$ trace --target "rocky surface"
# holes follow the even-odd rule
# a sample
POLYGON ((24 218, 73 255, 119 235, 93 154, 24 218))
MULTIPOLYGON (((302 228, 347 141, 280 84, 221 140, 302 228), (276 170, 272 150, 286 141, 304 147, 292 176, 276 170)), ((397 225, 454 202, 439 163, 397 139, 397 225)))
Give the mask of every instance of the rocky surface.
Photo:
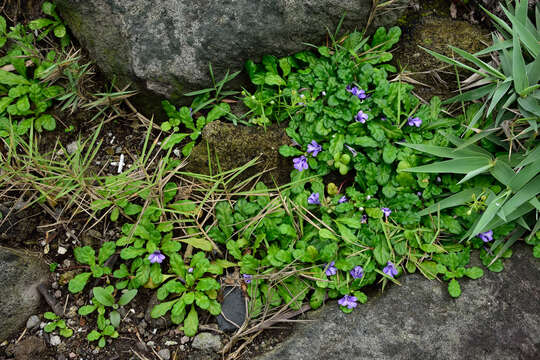
POLYGON ((220 336, 212 333, 202 332, 197 334, 194 338, 192 343, 192 347, 199 350, 211 352, 211 351, 218 352, 221 348, 222 345, 220 336))
POLYGON ((320 310, 308 315, 313 322, 300 324, 291 337, 268 353, 261 356, 256 360, 381 359, 540 359, 540 303, 537 298, 540 285, 540 260, 533 258, 531 248, 520 244, 514 247, 514 256, 505 262, 505 269, 500 273, 493 273, 486 270, 484 277, 477 280, 460 280, 463 294, 455 300, 448 295, 445 283, 430 281, 418 275, 410 275, 400 279, 402 286, 391 286, 382 295, 370 299, 365 305, 361 305, 350 315, 342 313, 335 302, 330 302, 320 310))
POLYGON ((214 121, 206 126, 203 130, 202 135, 203 140, 195 146, 189 159, 189 163, 185 171, 209 174, 208 161, 207 141, 211 152, 211 162, 213 166, 213 175, 219 172, 218 165, 224 171, 238 168, 260 155, 258 163, 243 172, 237 179, 245 179, 257 174, 261 174, 267 170, 274 169, 263 175, 262 180, 270 187, 274 187, 274 178, 278 184, 287 183, 290 179, 290 173, 292 169, 292 160, 279 155, 279 146, 289 144, 290 140, 283 129, 275 126, 266 128, 255 126, 235 126, 231 123, 226 123, 219 121, 214 121))
POLYGON ((30 315, 38 312, 38 308, 40 303, 40 296, 37 290, 37 286, 42 282, 46 280, 48 276, 48 268, 44 262, 39 258, 31 255, 26 252, 12 249, 0 246, 0 282, 2 289, 0 300, 0 341, 4 340, 18 331, 24 328, 30 315))
POLYGON ((240 287, 238 286, 227 286, 223 287, 224 298, 221 304, 222 312, 221 314, 217 316, 217 320, 220 330, 225 331, 231 331, 236 330, 242 326, 246 318, 246 300, 240 287))
MULTIPOLYGON (((306 48, 305 43, 321 43, 327 35, 327 29, 334 31, 342 16, 346 14, 342 29, 363 28, 370 16, 373 0, 344 1, 338 0, 243 0, 229 1, 207 0, 203 1, 169 0, 55 0, 62 16, 74 34, 89 51, 102 70, 110 76, 116 75, 121 82, 132 82, 140 89, 149 89, 155 93, 174 99, 186 92, 206 87, 212 82, 207 68, 211 62, 216 78, 221 79, 228 69, 232 72, 242 69, 246 59, 260 60, 262 55, 271 54, 278 56, 294 53, 306 48)), ((374 17, 373 25, 393 25, 406 9, 407 0, 396 0, 374 17)))

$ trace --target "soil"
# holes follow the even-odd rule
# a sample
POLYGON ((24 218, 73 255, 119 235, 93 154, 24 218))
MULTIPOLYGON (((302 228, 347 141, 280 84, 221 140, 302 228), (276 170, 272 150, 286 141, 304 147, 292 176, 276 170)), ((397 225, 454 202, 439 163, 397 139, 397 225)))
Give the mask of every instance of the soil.
MULTIPOLYGON (((35 203, 29 206, 23 201, 27 200, 19 190, 8 190, 0 200, 0 241, 6 246, 40 252, 48 264, 58 264, 47 285, 49 295, 66 309, 68 325, 76 331, 69 339, 61 338, 61 344, 55 347, 50 345, 50 336, 41 329, 23 330, 17 335, 0 345, 0 359, 94 359, 158 359, 156 354, 163 348, 171 349, 171 359, 221 358, 217 353, 205 354, 190 348, 191 339, 187 340, 181 331, 173 327, 162 329, 154 329, 145 321, 144 316, 152 292, 144 290, 129 304, 119 338, 111 342, 103 350, 86 340, 86 334, 96 327, 92 320, 78 315, 71 309, 88 303, 88 291, 74 296, 67 289, 67 281, 83 268, 74 261, 73 249, 78 246, 93 244, 95 248, 102 242, 116 240, 121 232, 121 225, 105 221, 95 223, 84 213, 75 214, 75 206, 59 212, 65 204, 35 203), (63 255, 59 251, 59 246, 68 250, 63 255)), ((124 103, 116 106, 118 113, 111 112, 110 121, 106 122, 98 136, 101 146, 92 164, 90 171, 96 174, 114 174, 117 168, 110 163, 118 161, 120 154, 133 155, 139 154, 146 134, 146 127, 142 125, 131 108, 124 103)), ((59 124, 74 125, 74 129, 66 133, 61 125, 55 132, 45 132, 40 135, 40 145, 42 153, 60 150, 56 142, 66 145, 78 139, 87 140, 95 134, 97 122, 91 120, 96 111, 79 111, 73 114, 57 110, 55 114, 59 124)), ((266 330, 240 351, 238 359, 252 359, 258 354, 269 350, 292 332, 295 326, 285 323, 274 329, 266 330)), ((11 20, 26 21, 40 16, 41 0, 7 0, 0 8, 11 20)), ((437 21, 450 18, 447 1, 422 1, 421 11, 430 11, 429 16, 437 21)), ((413 20, 416 13, 411 13, 408 26, 404 30, 404 39, 396 53, 401 60, 400 54, 413 53, 416 49, 407 48, 407 40, 416 36, 416 24, 413 20)), ((203 329, 220 334, 224 344, 231 336, 218 331, 213 317, 208 317, 204 322, 203 329)), ((93 89, 97 88, 106 89, 107 82, 98 74, 94 79, 93 89)), ((458 9, 458 17, 468 18, 469 7, 460 5, 458 9)), ((44 300, 40 313, 51 310, 44 300)), ((422 80, 437 87, 437 82, 432 78, 422 80)), ((231 349, 232 353, 242 345, 241 340, 231 349)), ((429 99, 430 92, 420 93, 429 99)), ((466 30, 470 25, 461 20, 466 30)), ((0 152, 5 150, 0 144, 0 152)))

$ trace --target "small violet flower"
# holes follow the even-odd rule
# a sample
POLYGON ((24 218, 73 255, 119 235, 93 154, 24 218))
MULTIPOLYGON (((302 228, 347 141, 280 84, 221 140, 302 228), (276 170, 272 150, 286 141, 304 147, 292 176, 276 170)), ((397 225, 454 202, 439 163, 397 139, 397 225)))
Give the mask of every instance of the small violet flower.
POLYGON ((481 233, 477 235, 483 242, 489 242, 493 240, 493 232, 492 230, 488 230, 488 231, 481 233))
POLYGON ((362 124, 366 122, 366 120, 368 120, 369 115, 360 110, 355 117, 355 120, 358 122, 362 123, 362 124))
POLYGON ((408 124, 409 126, 413 126, 420 127, 422 123, 422 120, 420 118, 416 117, 409 117, 408 120, 408 124))
POLYGON ((148 256, 148 261, 149 259, 150 263, 163 263, 161 262, 165 259, 165 255, 161 254, 161 253, 158 249, 148 256))
POLYGON ((326 96, 326 92, 324 91, 321 92, 322 96, 326 96))
POLYGON ((351 276, 355 279, 359 279, 363 277, 363 268, 360 266, 355 266, 350 272, 351 276))
POLYGON ((191 268, 188 268, 187 272, 188 270, 188 273, 193 273, 194 270, 193 267, 189 267, 191 268))
POLYGON ((362 100, 366 98, 367 98, 367 96, 364 90, 357 88, 359 87, 353 86, 355 87, 347 86, 346 89, 348 92, 357 97, 358 97, 358 99, 362 100))
POLYGON ((387 266, 383 269, 383 273, 393 278, 398 274, 398 270, 397 270, 392 262, 388 261, 387 264, 387 266))
POLYGON ((368 223, 367 222, 368 219, 366 214, 364 214, 363 216, 362 214, 361 223, 362 224, 368 223))
POLYGON ((312 193, 308 198, 307 203, 308 201, 308 204, 316 205, 320 205, 320 198, 319 193, 312 193))
POLYGON ((293 159, 294 168, 301 172, 302 171, 308 169, 308 167, 307 158, 303 155, 299 157, 293 159))
POLYGON ((326 265, 325 275, 330 276, 336 275, 337 271, 337 268, 333 265, 335 265, 335 263, 333 260, 332 262, 326 265))
POLYGON ((307 152, 311 154, 314 157, 316 157, 318 153, 322 151, 322 146, 318 144, 315 140, 311 140, 313 141, 307 146, 307 152))
POLYGON ((349 295, 345 295, 344 297, 339 300, 338 299, 338 304, 342 306, 349 308, 347 309, 352 309, 356 307, 357 307, 357 299, 355 296, 349 295))
POLYGON ((381 210, 383 213, 385 217, 389 217, 392 212, 389 208, 384 207, 382 208, 381 209, 381 210))
POLYGON ((252 275, 246 274, 242 274, 244 282, 247 284, 249 284, 250 283, 252 279, 252 275))
POLYGON ((338 203, 341 203, 339 204, 347 202, 348 200, 346 196, 342 196, 338 201, 338 203))

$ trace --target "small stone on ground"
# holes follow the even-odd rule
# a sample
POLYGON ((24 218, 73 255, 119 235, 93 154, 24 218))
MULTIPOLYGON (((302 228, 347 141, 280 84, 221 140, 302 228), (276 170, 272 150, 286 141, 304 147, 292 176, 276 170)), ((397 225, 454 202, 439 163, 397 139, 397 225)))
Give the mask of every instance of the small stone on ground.
POLYGON ((26 324, 26 328, 30 330, 38 326, 39 326, 40 322, 41 322, 40 318, 36 315, 33 315, 29 317, 26 324))
POLYGON ((169 349, 163 349, 158 352, 159 357, 160 357, 164 360, 169 360, 170 358, 170 353, 169 349))
POLYGON ((206 332, 202 332, 195 336, 192 343, 192 347, 196 349, 208 351, 213 351, 218 352, 222 347, 220 336, 218 335, 206 332))

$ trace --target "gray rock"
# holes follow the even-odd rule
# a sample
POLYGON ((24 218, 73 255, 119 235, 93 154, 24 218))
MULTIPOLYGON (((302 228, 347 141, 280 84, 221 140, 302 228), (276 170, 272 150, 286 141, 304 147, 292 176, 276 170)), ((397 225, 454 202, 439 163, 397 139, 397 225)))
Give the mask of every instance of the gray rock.
POLYGON ((60 344, 61 343, 61 339, 60 336, 56 335, 52 335, 50 338, 50 341, 49 341, 52 346, 56 346, 60 344))
POLYGON ((393 286, 380 295, 357 308, 349 315, 342 313, 334 300, 309 316, 314 322, 304 323, 298 326, 291 337, 257 360, 287 359, 292 360, 355 359, 540 359, 540 303, 537 296, 540 285, 540 260, 533 258, 531 248, 520 244, 514 247, 514 256, 505 262, 505 270, 500 273, 493 273, 486 270, 483 278, 476 280, 460 279, 462 295, 455 300, 448 295, 446 282, 430 281, 418 275, 411 275, 400 279, 402 286, 393 286))
MULTIPOLYGON (((62 16, 81 43, 87 48, 102 70, 110 76, 117 75, 121 82, 131 82, 141 89, 148 89, 155 93, 175 98, 187 92, 211 85, 208 66, 211 62, 216 79, 221 79, 228 69, 232 72, 243 69, 244 62, 248 59, 260 60, 261 56, 267 54, 281 56, 297 52, 308 47, 304 43, 320 43, 327 38, 327 29, 334 31, 342 16, 346 14, 342 29, 363 28, 367 21, 373 4, 372 0, 343 1, 339 0, 242 0, 230 1, 210 0, 198 2, 183 0, 55 0, 62 16)), ((374 17, 374 25, 392 25, 403 13, 408 0, 398 0, 384 8, 384 15, 374 17)))
POLYGON ((164 360, 169 360, 171 355, 170 354, 170 350, 165 348, 166 349, 161 349, 158 353, 159 357, 164 360))
POLYGON ((37 290, 37 286, 46 280, 49 274, 48 267, 40 258, 33 256, 26 252, 15 250, 0 246, 0 284, 2 284, 2 290, 0 298, 0 336, 0 342, 6 339, 24 327, 28 319, 28 315, 37 313, 40 301, 40 296, 37 290))
POLYGON ((236 286, 225 286, 223 289, 224 298, 221 304, 222 312, 217 318, 217 321, 220 329, 224 331, 232 331, 237 329, 244 323, 246 316, 246 309, 245 300, 240 287, 236 286))
POLYGON ((211 351, 218 352, 221 348, 222 344, 221 343, 221 339, 219 335, 207 332, 203 332, 196 335, 193 340, 192 345, 193 348, 206 351, 211 351))
POLYGON ((33 315, 29 317, 26 323, 26 328, 30 330, 38 326, 39 326, 40 322, 41 322, 40 318, 36 315, 33 315))

